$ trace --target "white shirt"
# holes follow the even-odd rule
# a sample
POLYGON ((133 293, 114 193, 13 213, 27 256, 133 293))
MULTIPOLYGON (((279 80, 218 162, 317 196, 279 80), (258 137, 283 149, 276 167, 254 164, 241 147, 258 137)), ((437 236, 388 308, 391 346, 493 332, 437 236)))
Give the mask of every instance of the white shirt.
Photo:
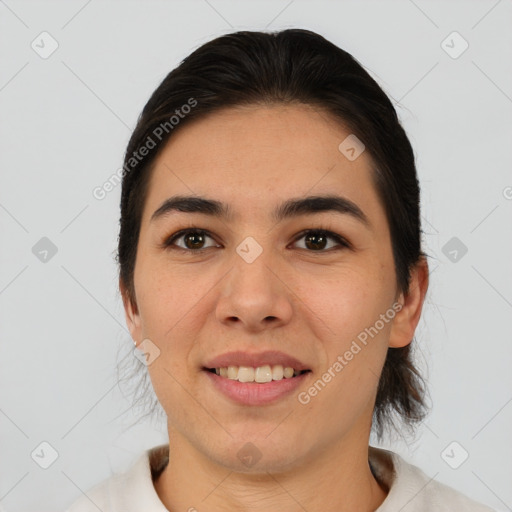
MULTIPOLYGON (((387 497, 376 512, 496 512, 490 508, 472 500, 452 488, 433 480, 417 467, 407 463, 396 453, 369 446, 369 461, 379 482, 389 489, 387 497)), ((160 445, 144 452, 126 472, 116 474, 93 487, 87 494, 79 498, 66 512, 142 512, 169 512, 160 500, 154 487, 152 472, 158 476, 168 462, 168 445, 160 445)))

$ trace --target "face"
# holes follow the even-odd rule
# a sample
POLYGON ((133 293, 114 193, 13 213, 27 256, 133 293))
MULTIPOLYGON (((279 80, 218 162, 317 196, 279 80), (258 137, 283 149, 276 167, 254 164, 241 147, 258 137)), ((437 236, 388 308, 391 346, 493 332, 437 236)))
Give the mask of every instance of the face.
POLYGON ((170 439, 235 471, 272 470, 295 467, 330 448, 363 440, 367 444, 378 380, 389 346, 403 346, 411 340, 397 332, 401 296, 397 290, 389 229, 384 211, 372 181, 370 156, 365 152, 351 161, 337 148, 350 133, 326 114, 305 106, 277 106, 228 109, 191 123, 174 134, 155 162, 143 213, 134 276, 136 306, 125 301, 127 320, 134 340, 161 351, 147 367, 157 396, 167 414, 170 439), (197 204, 179 209, 160 207, 170 198, 177 195, 205 198, 226 205, 225 215, 212 215, 213 208, 197 212, 197 204), (310 196, 339 196, 339 210, 330 203, 301 203, 299 209, 276 212, 287 201, 301 201, 310 196), (280 378, 280 366, 294 368, 301 375, 280 378), (230 366, 242 366, 236 381, 236 370, 218 370, 230 366), (276 380, 253 383, 250 379, 268 380, 273 371, 276 380))

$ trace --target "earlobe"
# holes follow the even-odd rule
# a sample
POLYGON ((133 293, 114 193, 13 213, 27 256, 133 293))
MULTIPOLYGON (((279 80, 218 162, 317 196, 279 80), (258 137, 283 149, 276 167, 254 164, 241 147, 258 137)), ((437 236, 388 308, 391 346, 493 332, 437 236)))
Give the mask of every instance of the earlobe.
POLYGON ((389 342, 389 346, 393 348, 397 348, 406 346, 412 341, 415 331, 420 319, 423 305, 428 287, 428 263, 425 257, 422 256, 410 273, 410 281, 408 293, 399 295, 398 301, 402 306, 401 310, 397 313, 393 321, 389 342))

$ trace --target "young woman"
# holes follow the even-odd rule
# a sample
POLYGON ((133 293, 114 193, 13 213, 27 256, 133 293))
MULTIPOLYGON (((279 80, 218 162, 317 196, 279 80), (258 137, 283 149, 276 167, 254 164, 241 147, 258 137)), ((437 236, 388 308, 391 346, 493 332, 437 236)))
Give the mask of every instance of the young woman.
POLYGON ((372 427, 379 436, 395 414, 409 427, 424 417, 424 384, 413 363, 410 349, 428 287, 428 263, 421 249, 419 190, 412 148, 387 95, 352 56, 313 32, 296 29, 273 33, 240 32, 222 36, 198 48, 167 76, 146 104, 128 146, 124 164, 119 244, 120 285, 129 329, 149 373, 155 393, 166 414, 169 443, 144 452, 132 468, 99 484, 70 508, 70 512, 94 511, 299 511, 491 511, 432 479, 394 453, 368 446, 372 427))

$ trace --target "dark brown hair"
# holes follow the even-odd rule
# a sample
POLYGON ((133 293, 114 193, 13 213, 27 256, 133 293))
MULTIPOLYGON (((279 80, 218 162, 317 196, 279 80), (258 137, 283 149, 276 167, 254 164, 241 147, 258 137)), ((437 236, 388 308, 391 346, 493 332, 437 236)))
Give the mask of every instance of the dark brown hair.
MULTIPOLYGON (((407 294, 411 268, 427 255, 422 252, 419 204, 419 186, 412 147, 390 100, 376 82, 351 55, 314 32, 300 29, 290 29, 277 32, 260 32, 242 31, 221 36, 199 47, 170 72, 154 92, 142 111, 128 145, 124 159, 118 251, 119 276, 127 290, 128 297, 136 309, 136 297, 133 279, 141 220, 153 162, 172 134, 193 120, 228 107, 248 105, 305 104, 329 113, 363 142, 374 164, 372 176, 389 223, 398 290, 407 294)), ((393 424, 393 415, 398 414, 409 426, 425 417, 425 384, 413 363, 410 344, 402 348, 389 348, 379 383, 374 411, 373 427, 380 439, 386 423, 393 424)))

